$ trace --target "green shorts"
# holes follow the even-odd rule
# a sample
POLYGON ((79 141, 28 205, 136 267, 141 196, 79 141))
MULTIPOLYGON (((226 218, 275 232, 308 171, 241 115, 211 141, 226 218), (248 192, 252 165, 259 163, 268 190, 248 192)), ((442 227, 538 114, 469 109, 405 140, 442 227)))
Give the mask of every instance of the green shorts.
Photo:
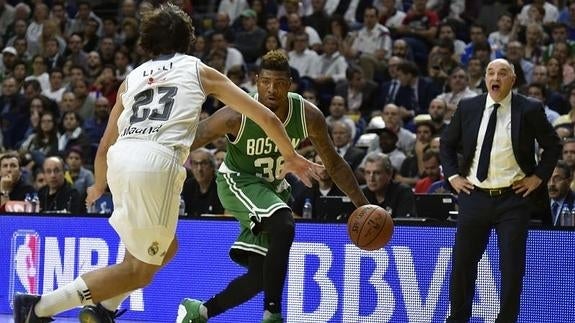
POLYGON ((290 188, 286 181, 282 186, 283 189, 278 193, 272 185, 261 178, 250 174, 232 173, 224 173, 218 172, 216 180, 219 198, 225 210, 233 215, 240 223, 241 231, 237 239, 231 247, 230 256, 235 262, 245 266, 247 265, 247 256, 253 253, 266 256, 269 240, 266 232, 261 232, 259 225, 262 219, 270 216, 280 209, 289 207, 286 203, 291 194, 290 188))

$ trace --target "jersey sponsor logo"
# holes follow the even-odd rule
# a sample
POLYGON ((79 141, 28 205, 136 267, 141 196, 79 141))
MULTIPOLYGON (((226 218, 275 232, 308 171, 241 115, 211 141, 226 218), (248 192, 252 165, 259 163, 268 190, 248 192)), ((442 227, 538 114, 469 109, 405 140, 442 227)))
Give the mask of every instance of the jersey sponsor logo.
POLYGON ((159 132, 162 126, 163 125, 158 125, 160 126, 154 126, 146 127, 142 128, 133 126, 129 126, 123 130, 120 136, 123 137, 123 136, 135 134, 140 135, 146 135, 153 134, 159 132))
POLYGON ((13 301, 12 297, 17 292, 22 292, 30 294, 39 294, 39 281, 40 257, 40 238, 37 232, 32 230, 19 230, 14 232, 12 238, 10 258, 11 258, 10 269, 9 294, 11 298, 11 306, 13 301))

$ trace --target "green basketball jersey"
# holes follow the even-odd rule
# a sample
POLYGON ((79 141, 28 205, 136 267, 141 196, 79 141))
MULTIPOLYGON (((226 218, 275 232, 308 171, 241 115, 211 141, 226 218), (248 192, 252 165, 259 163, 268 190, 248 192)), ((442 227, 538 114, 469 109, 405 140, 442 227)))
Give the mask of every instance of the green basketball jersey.
MULTIPOLYGON (((241 125, 236 138, 233 140, 228 140, 226 157, 225 158, 225 166, 232 171, 243 173, 253 174, 263 179, 279 191, 281 190, 279 185, 282 181, 278 179, 284 162, 283 158, 280 153, 275 144, 255 122, 243 115, 241 125)), ((299 94, 288 92, 289 109, 287 117, 284 122, 284 126, 294 148, 298 146, 308 135, 305 119, 304 99, 299 94)), ((252 96, 257 100, 257 94, 252 96)))

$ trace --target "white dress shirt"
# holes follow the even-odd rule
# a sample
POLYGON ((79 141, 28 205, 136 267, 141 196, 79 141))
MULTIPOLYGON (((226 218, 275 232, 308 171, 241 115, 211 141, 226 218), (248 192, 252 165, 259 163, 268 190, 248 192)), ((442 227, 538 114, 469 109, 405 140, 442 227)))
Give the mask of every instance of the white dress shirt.
POLYGON ((491 151, 490 160, 487 178, 481 183, 477 178, 477 173, 479 158, 491 112, 494 110, 493 106, 496 102, 488 95, 479 130, 474 157, 471 165, 470 172, 467 178, 472 184, 482 188, 498 188, 511 186, 512 183, 525 177, 525 173, 522 171, 515 158, 512 145, 511 130, 511 99, 512 95, 511 92, 501 101, 497 113, 497 119, 495 133, 491 151))

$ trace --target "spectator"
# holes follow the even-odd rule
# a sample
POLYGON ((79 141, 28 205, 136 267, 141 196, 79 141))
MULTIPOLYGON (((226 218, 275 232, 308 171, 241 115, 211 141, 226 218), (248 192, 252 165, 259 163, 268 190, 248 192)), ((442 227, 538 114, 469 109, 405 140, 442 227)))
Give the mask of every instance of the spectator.
POLYGON ((367 7, 364 12, 364 17, 363 28, 359 30, 352 44, 348 55, 348 59, 355 59, 362 69, 365 77, 369 80, 373 80, 375 73, 382 74, 385 67, 385 62, 391 55, 392 43, 389 30, 388 28, 378 23, 378 16, 377 9, 373 7, 367 7))
POLYGON ((499 50, 505 56, 507 46, 512 36, 513 16, 509 13, 505 12, 501 14, 497 23, 497 30, 489 34, 488 39, 489 42, 495 50, 499 50))
POLYGON ((70 27, 70 33, 83 33, 89 23, 90 19, 94 19, 97 23, 98 27, 96 32, 97 36, 102 34, 102 28, 103 24, 101 19, 95 14, 89 1, 82 0, 77 2, 78 10, 76 15, 70 27))
POLYGON ((450 41, 453 45, 453 55, 456 62, 459 62, 462 54, 464 53, 466 44, 461 40, 456 38, 456 31, 454 25, 448 22, 444 22, 439 25, 437 37, 439 41, 445 40, 450 41))
POLYGON ((377 91, 377 84, 371 80, 368 80, 363 77, 363 73, 361 69, 351 65, 346 71, 346 81, 336 85, 335 94, 342 97, 346 100, 349 111, 359 111, 365 119, 371 116, 372 112, 378 109, 376 105, 377 91))
POLYGON ((103 68, 102 62, 99 53, 96 51, 92 51, 88 53, 87 70, 86 68, 87 75, 87 79, 89 83, 93 83, 95 80, 100 74, 103 68))
POLYGON ((431 123, 434 127, 434 133, 441 135, 446 128, 448 124, 446 121, 447 111, 448 113, 447 103, 444 99, 436 98, 431 101, 429 106, 428 111, 430 118, 431 123))
POLYGON ((47 63, 45 59, 40 55, 36 55, 32 60, 32 74, 26 77, 25 81, 33 80, 37 80, 40 84, 42 91, 49 90, 51 86, 50 85, 49 75, 47 72, 47 63))
MULTIPOLYGON (((367 153, 380 152, 385 154, 390 160, 392 165, 397 172, 401 169, 402 164, 406 157, 405 153, 398 149, 397 145, 398 139, 397 133, 390 128, 386 127, 380 129, 374 130, 377 132, 379 144, 377 148, 367 153)), ((361 175, 365 166, 367 155, 359 165, 357 170, 359 173, 361 175)))
MULTIPOLYGON (((338 46, 337 39, 331 35, 326 35, 323 41, 323 54, 319 56, 319 57, 312 73, 316 85, 321 93, 327 92, 333 94, 336 82, 341 82, 345 80, 345 74, 348 67, 347 61, 345 59, 338 50, 338 46)), ((322 0, 313 0, 316 1, 324 1, 322 0)))
POLYGON ((293 13, 288 16, 289 32, 287 36, 287 48, 292 48, 294 39, 299 35, 306 34, 307 36, 307 42, 308 46, 316 51, 319 51, 321 47, 321 39, 318 34, 316 30, 309 26, 305 26, 302 22, 300 17, 297 13, 293 13))
POLYGON ((404 121, 409 121, 416 115, 427 111, 430 101, 439 94, 441 90, 435 87, 430 80, 419 75, 419 71, 414 62, 403 60, 397 67, 397 76, 400 81, 401 87, 398 92, 396 99, 394 103, 400 107, 401 117, 404 121))
MULTIPOLYGON (((319 178, 314 182, 312 187, 305 187, 298 192, 300 193, 295 196, 293 201, 290 206, 295 214, 301 217, 304 203, 306 199, 310 199, 313 208, 312 211, 312 218, 319 219, 318 215, 323 213, 320 209, 321 205, 319 202, 320 196, 346 196, 335 184, 325 168, 318 174, 319 178)), ((316 164, 324 165, 319 155, 316 154, 313 160, 316 164)), ((323 218, 320 220, 344 220, 346 219, 337 218, 337 214, 333 214, 333 218, 323 218)))
POLYGON ((184 183, 182 192, 182 196, 185 204, 185 208, 187 216, 192 216, 196 217, 205 214, 223 214, 224 210, 218 197, 215 176, 215 172, 216 162, 213 155, 206 148, 200 148, 191 152, 189 157, 191 170, 193 176, 189 177, 184 183))
POLYGON ((569 94, 570 91, 567 91, 567 98, 559 92, 550 89, 547 84, 549 80, 547 67, 544 65, 535 65, 533 69, 533 82, 545 85, 546 90, 547 94, 545 104, 549 106, 553 110, 561 114, 569 113, 571 107, 569 101, 570 101, 569 94))
POLYGON ((550 203, 552 218, 552 226, 561 226, 561 214, 564 209, 571 210, 575 207, 575 193, 570 188, 570 184, 573 179, 573 170, 565 161, 559 160, 556 165, 550 179, 548 180, 547 185, 550 203))
POLYGON ((406 16, 403 21, 401 26, 396 30, 398 36, 404 38, 413 50, 415 60, 419 66, 424 66, 427 61, 427 54, 429 51, 430 45, 434 42, 437 32, 439 22, 439 18, 436 12, 427 9, 426 6, 427 0, 414 0, 412 6, 407 12, 406 16))
POLYGON ((534 23, 530 23, 526 26, 525 35, 524 58, 528 60, 534 64, 538 64, 542 63, 543 59, 544 51, 543 43, 545 34, 543 28, 540 24, 534 23))
POLYGON ((241 13, 241 20, 242 30, 236 33, 235 41, 234 43, 236 48, 242 53, 243 57, 247 63, 254 63, 256 59, 265 53, 261 52, 266 35, 265 31, 256 24, 256 15, 255 11, 248 9, 241 13))
POLYGON ((3 141, 3 147, 7 149, 16 149, 18 145, 24 138, 27 127, 29 115, 26 104, 26 100, 24 96, 19 94, 16 79, 13 77, 6 77, 2 83, 2 96, 0 96, 0 116, 3 141))
POLYGON ((305 33, 294 35, 293 50, 288 53, 289 61, 290 66, 296 69, 301 77, 308 77, 313 78, 316 71, 316 67, 319 63, 319 57, 315 51, 308 49, 308 40, 309 36, 305 33))
POLYGON ((412 187, 416 185, 417 181, 425 175, 425 165, 423 156, 429 148, 432 139, 436 132, 432 123, 429 115, 420 115, 415 118, 416 124, 416 135, 415 143, 412 150, 409 153, 407 158, 403 162, 399 172, 395 177, 396 181, 412 187))
POLYGON ((56 102, 60 102, 64 93, 66 90, 63 83, 63 73, 61 69, 54 68, 50 71, 49 76, 49 88, 42 91, 42 95, 56 102))
POLYGON ((9 26, 13 23, 14 19, 15 11, 14 7, 10 4, 5 2, 8 2, 4 0, 0 2, 0 35, 5 35, 9 26))
POLYGON ((507 53, 506 57, 509 62, 513 64, 515 68, 515 72, 518 78, 514 86, 516 87, 520 87, 525 84, 528 84, 532 82, 534 64, 524 58, 524 47, 522 43, 518 41, 511 41, 507 46, 507 53))
POLYGON ((49 10, 47 5, 41 2, 35 4, 33 14, 33 18, 29 25, 26 32, 26 40, 29 46, 28 50, 31 55, 37 55, 41 53, 40 50, 41 37, 44 23, 48 18, 49 10))
POLYGON ((362 149, 353 146, 353 139, 352 135, 351 128, 347 123, 340 120, 331 123, 330 130, 331 137, 334 145, 338 154, 350 165, 351 169, 355 171, 365 155, 365 151, 362 149))
POLYGON ((482 62, 479 58, 475 57, 471 57, 468 62, 467 69, 468 81, 468 85, 469 89, 473 91, 477 94, 481 94, 487 92, 484 75, 484 71, 485 69, 482 62))
POLYGON ((467 73, 462 67, 458 67, 451 71, 449 76, 448 83, 450 91, 448 92, 444 92, 436 97, 443 100, 447 103, 448 113, 446 119, 450 121, 453 114, 457 108, 457 106, 462 99, 467 98, 473 97, 477 95, 477 93, 471 90, 468 86, 468 78, 467 73))
POLYGON ((46 186, 46 180, 45 175, 42 168, 38 167, 33 173, 33 187, 36 192, 39 192, 42 188, 46 186))
POLYGON ((517 18, 523 26, 530 22, 529 13, 533 6, 534 7, 544 13, 542 19, 543 25, 548 25, 552 23, 557 22, 559 18, 559 12, 557 7, 551 3, 544 0, 533 0, 531 4, 527 4, 522 7, 520 12, 517 18))
POLYGON ((305 25, 310 27, 316 30, 320 38, 324 39, 327 34, 330 27, 330 19, 329 15, 325 11, 326 0, 312 0, 311 5, 313 12, 305 17, 304 16, 304 21, 305 25))
POLYGON ((116 45, 114 38, 110 37, 101 37, 99 45, 98 50, 103 65, 112 64, 114 64, 116 45))
POLYGON ((380 96, 378 99, 378 106, 385 106, 386 104, 395 102, 398 91, 401 85, 399 80, 397 76, 397 66, 402 62, 402 58, 396 56, 392 56, 388 61, 388 72, 390 80, 381 84, 380 91, 379 89, 380 96))
POLYGON ((117 50, 114 55, 114 64, 116 67, 116 79, 119 81, 123 81, 125 78, 134 68, 131 64, 130 60, 130 55, 124 50, 117 50))
POLYGON ((222 73, 226 74, 229 69, 233 66, 240 65, 244 65, 244 58, 241 52, 237 49, 229 46, 227 40, 222 32, 218 31, 214 31, 211 36, 211 51, 210 56, 214 54, 215 51, 222 51, 224 55, 224 68, 222 73))
POLYGON ((76 214, 82 214, 86 212, 85 204, 77 190, 70 185, 65 179, 64 174, 64 163, 60 157, 51 156, 47 158, 43 163, 43 168, 46 178, 47 185, 39 190, 40 208, 41 212, 62 212, 76 214))
POLYGON ((60 133, 58 139, 58 151, 63 154, 67 151, 72 147, 76 147, 76 149, 80 149, 84 153, 88 152, 89 146, 88 138, 87 138, 82 127, 82 120, 79 114, 76 112, 68 111, 70 112, 66 112, 62 115, 60 127, 60 133))
POLYGON ((344 122, 350 127, 351 131, 351 137, 355 139, 356 130, 356 126, 353 120, 347 115, 348 109, 344 98, 336 95, 332 98, 329 109, 329 115, 324 119, 329 127, 333 122, 338 121, 344 122))
POLYGON ((491 45, 489 44, 485 29, 482 25, 476 24, 472 24, 469 31, 470 39, 471 41, 466 45, 465 50, 461 57, 461 62, 465 67, 468 63, 469 59, 473 56, 477 56, 476 48, 480 43, 483 49, 487 49, 488 55, 482 61, 486 67, 488 62, 497 56, 492 52, 491 45), (487 47, 484 45, 487 44, 487 47))
POLYGON ((67 166, 68 166, 64 176, 69 182, 73 183, 73 187, 77 190, 83 200, 87 193, 87 188, 94 184, 94 176, 93 172, 85 168, 84 167, 84 153, 81 147, 77 146, 73 146, 65 152, 65 161, 67 166))
POLYGON ((427 193, 432 184, 435 182, 443 179, 443 175, 441 173, 440 165, 439 152, 434 150, 429 149, 424 152, 422 157, 423 163, 423 175, 426 176, 416 182, 414 192, 422 194, 423 193, 427 193))
POLYGON ((99 39, 98 30, 100 26, 101 20, 100 22, 94 18, 90 17, 84 29, 83 34, 83 42, 82 47, 84 52, 88 53, 96 50, 99 43, 99 39))
POLYGON ((84 70, 87 66, 87 55, 82 48, 83 38, 82 34, 74 33, 69 36, 67 46, 67 59, 70 59, 74 65, 80 65, 84 70))
POLYGON ((286 49, 287 47, 287 34, 289 34, 285 31, 280 29, 280 25, 279 21, 277 17, 272 15, 269 15, 266 19, 266 30, 268 34, 268 35, 272 35, 277 37, 279 39, 281 46, 281 48, 286 49))
POLYGON ((546 117, 550 124, 553 124, 559 115, 556 111, 552 110, 545 104, 547 95, 545 85, 537 83, 532 83, 528 85, 527 92, 527 96, 534 98, 542 102, 544 106, 546 117))
POLYGON ((8 201, 24 201, 26 194, 30 194, 35 192, 35 188, 23 181, 21 166, 20 164, 21 160, 18 154, 14 153, 7 153, 0 156, 0 204, 3 205, 8 201))
POLYGON ((0 68, 0 73, 3 78, 4 78, 12 73, 14 66, 18 60, 18 56, 17 52, 15 48, 11 46, 7 46, 9 47, 5 47, 2 51, 2 58, 0 68))
POLYGON ((365 161, 365 180, 367 184, 362 190, 370 204, 375 204, 387 210, 393 218, 415 216, 414 198, 410 188, 401 184, 394 182, 393 179, 394 169, 388 156, 382 153, 376 152, 372 152, 367 155, 365 161))
MULTIPOLYGON (((380 118, 384 127, 390 129, 395 132, 398 138, 397 146, 401 151, 407 155, 412 153, 414 146, 416 137, 413 132, 408 130, 403 127, 400 115, 400 109, 395 104, 392 103, 384 105, 381 117, 377 116, 370 121, 368 128, 374 128, 378 129, 383 127, 376 127, 376 124, 380 123, 380 121, 376 119, 380 118)), ((376 150, 379 146, 379 138, 376 138, 370 146, 369 152, 376 150)))
POLYGON ((41 165, 47 156, 56 155, 58 152, 58 130, 55 124, 55 118, 53 113, 49 111, 43 111, 40 115, 39 125, 34 133, 30 134, 22 143, 19 151, 32 153, 32 157, 36 165, 41 165))
POLYGON ((379 18, 379 22, 385 26, 391 31, 392 35, 394 34, 395 30, 401 26, 404 19, 406 15, 406 13, 402 11, 397 8, 395 0, 382 0, 381 5, 378 9, 380 12, 379 18))

